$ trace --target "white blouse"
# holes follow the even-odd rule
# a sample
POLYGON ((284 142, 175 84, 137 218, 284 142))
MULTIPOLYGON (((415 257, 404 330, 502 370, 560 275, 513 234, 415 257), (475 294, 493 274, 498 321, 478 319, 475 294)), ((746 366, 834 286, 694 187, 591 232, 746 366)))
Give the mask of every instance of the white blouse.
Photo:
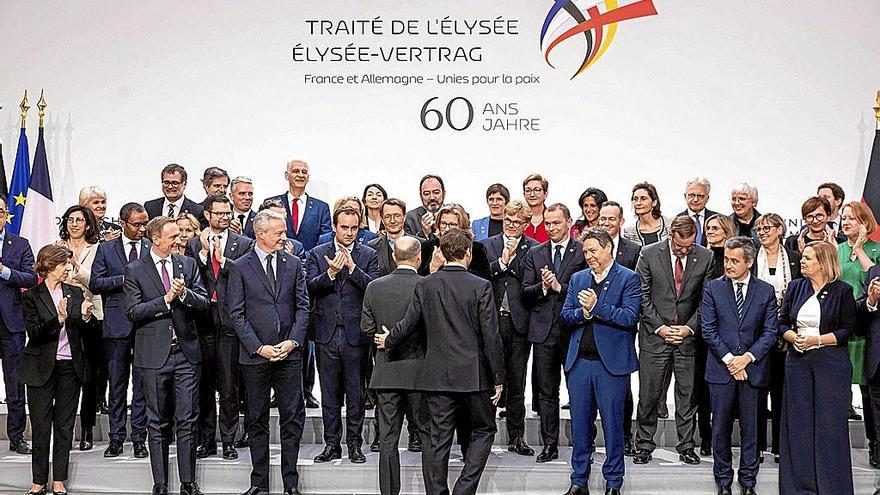
MULTIPOLYGON (((821 309, 817 295, 813 294, 803 305, 798 312, 797 319, 797 331, 798 335, 813 336, 820 336, 821 309)), ((817 345, 806 349, 811 350, 820 347, 817 345)))

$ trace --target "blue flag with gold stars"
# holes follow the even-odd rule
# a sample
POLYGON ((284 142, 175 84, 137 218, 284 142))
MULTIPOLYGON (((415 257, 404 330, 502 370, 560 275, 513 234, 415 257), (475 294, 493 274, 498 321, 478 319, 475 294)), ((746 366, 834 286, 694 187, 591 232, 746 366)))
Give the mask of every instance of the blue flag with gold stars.
POLYGON ((29 154, 29 149, 26 134, 26 129, 22 126, 9 190, 8 203, 9 214, 7 220, 9 230, 16 235, 20 234, 21 224, 26 204, 31 172, 29 154))

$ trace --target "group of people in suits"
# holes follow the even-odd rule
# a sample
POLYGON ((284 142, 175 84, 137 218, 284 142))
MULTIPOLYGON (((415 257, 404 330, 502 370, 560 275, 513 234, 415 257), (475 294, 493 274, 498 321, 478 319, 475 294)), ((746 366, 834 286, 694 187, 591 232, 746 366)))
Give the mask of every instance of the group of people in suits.
MULTIPOLYGON (((525 177, 521 201, 495 183, 485 193, 490 216, 473 220, 461 205, 447 202, 443 178, 428 174, 419 181, 420 206, 410 209, 376 183, 331 205, 308 194, 309 163, 292 159, 284 170, 287 192, 266 199, 255 212, 253 181, 210 166, 202 177, 206 198, 201 204, 186 197, 187 170, 174 163, 161 170, 162 198, 122 206, 117 226, 105 218, 107 194, 92 185, 62 217, 59 243, 41 247, 35 259, 27 241, 5 230, 6 198, 0 199, 0 336, 11 451, 33 454, 32 493, 65 493, 74 420, 82 391, 82 450, 92 449, 92 418, 103 400, 101 377, 107 382, 110 443, 103 456, 121 456, 128 434, 134 457, 150 457, 154 495, 169 493, 169 446, 176 441, 180 494, 198 494, 196 459, 218 454, 218 435, 223 460, 238 459, 237 448, 249 447, 252 470, 247 495, 269 493, 269 409, 279 408, 284 494, 299 494, 297 462, 307 407, 321 407, 325 448, 313 460, 363 462, 365 408, 376 407, 376 433, 370 448, 379 453, 379 483, 382 494, 400 493, 399 442, 406 422, 410 449, 421 452, 426 493, 447 494, 448 460, 455 435, 466 462, 453 493, 475 493, 496 433, 496 408, 503 408, 509 451, 545 463, 559 458, 560 408, 572 410, 571 495, 587 495, 599 417, 606 447, 603 471, 606 495, 621 493, 627 455, 637 464, 650 463, 673 376, 678 459, 689 465, 711 455, 718 494, 730 493, 734 480, 731 451, 734 420, 739 422, 741 453, 737 480, 743 493, 755 493, 758 467, 769 447, 780 466, 780 493, 852 493, 848 428, 849 382, 862 383, 866 416, 880 409, 878 302, 880 298, 879 248, 866 238, 878 225, 862 203, 844 203, 842 188, 827 182, 803 205, 804 229, 786 238, 786 225, 779 215, 757 213, 757 188, 740 183, 731 193, 731 216, 708 211, 709 181, 695 177, 685 187, 686 210, 672 218, 663 217, 656 187, 643 181, 632 188, 635 225, 625 226, 624 208, 593 186, 578 197, 579 219, 562 203, 547 203, 549 182, 538 173, 525 177), (526 389, 530 385, 539 420, 541 452, 525 441, 526 389), (33 451, 24 437, 26 401, 31 411, 33 451), (629 377, 637 371, 640 384, 636 409, 629 377), (52 486, 48 478, 50 438, 54 437, 52 486), (560 405, 562 377, 569 391, 570 404, 560 405), (320 406, 311 391, 317 377, 321 392, 320 406), (768 418, 773 424, 772 443, 765 438, 768 418), (133 386, 129 432, 129 381, 133 386), (239 438, 241 411, 245 434, 239 438)), ((870 465, 880 468, 877 420, 869 424, 870 465)))

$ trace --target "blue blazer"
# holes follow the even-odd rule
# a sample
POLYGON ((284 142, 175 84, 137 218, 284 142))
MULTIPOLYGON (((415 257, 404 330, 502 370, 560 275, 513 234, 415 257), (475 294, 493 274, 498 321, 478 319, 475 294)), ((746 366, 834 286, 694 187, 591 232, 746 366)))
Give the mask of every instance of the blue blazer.
MULTIPOLYGON (((614 261, 608 274, 598 287, 593 288, 598 297, 592 312, 592 325, 594 336, 602 363, 609 373, 616 376, 626 376, 639 369, 639 364, 635 350, 635 338, 637 331, 637 323, 641 305, 641 292, 639 276, 631 270, 614 261)), ((569 343, 564 369, 567 372, 571 370, 577 358, 586 320, 577 296, 580 291, 591 287, 593 274, 591 269, 587 268, 574 274, 568 284, 566 299, 560 314, 562 321, 575 328, 569 343)))
POLYGON ((309 195, 307 197, 306 209, 303 216, 298 232, 294 232, 292 220, 292 214, 290 210, 290 203, 287 198, 287 192, 280 195, 269 198, 279 200, 283 203, 287 213, 287 229, 288 237, 295 239, 302 243, 306 252, 310 251, 314 247, 319 244, 319 237, 323 234, 332 231, 331 222, 331 216, 328 204, 309 195))
MULTIPOLYGON (((818 297, 820 305, 820 334, 833 333, 837 339, 838 347, 843 349, 843 355, 848 356, 845 344, 853 334, 856 326, 856 307, 852 287, 844 281, 836 280, 825 285, 820 291, 818 297)), ((814 293, 810 280, 806 277, 790 281, 783 301, 779 316, 779 323, 778 334, 780 338, 789 330, 797 331, 796 323, 798 312, 803 305, 814 293)))
MULTIPOLYGON (((125 314, 124 288, 124 276, 128 258, 123 245, 123 239, 121 236, 111 241, 99 243, 92 267, 89 288, 92 293, 101 296, 104 310, 103 331, 103 338, 127 338, 131 332, 132 324, 125 314)), ((140 246, 140 259, 150 258, 151 243, 148 239, 142 238, 140 246)))
POLYGON ((729 383, 733 379, 722 359, 728 352, 735 356, 750 352, 757 360, 746 367, 749 382, 758 387, 769 386, 770 371, 769 362, 765 357, 776 341, 778 325, 778 311, 774 289, 770 284, 752 276, 749 282, 744 303, 744 314, 741 321, 737 315, 734 289, 732 281, 727 276, 709 281, 705 286, 700 308, 702 334, 711 352, 707 355, 705 378, 708 383, 719 384, 729 383))
POLYGON ((480 218, 473 221, 471 226, 474 236, 474 241, 481 241, 489 238, 489 229, 490 217, 486 217, 480 218))
POLYGON ((34 256, 28 241, 6 229, 2 253, 2 265, 10 269, 10 275, 9 280, 0 279, 0 315, 7 329, 13 333, 20 333, 25 331, 21 302, 21 289, 27 289, 37 285, 37 277, 34 270, 34 256))
POLYGON ((859 319, 858 324, 858 334, 866 336, 866 362, 865 374, 868 379, 874 378, 880 362, 880 310, 872 312, 867 309, 867 287, 874 277, 880 277, 880 266, 875 265, 869 269, 859 298, 856 302, 857 311, 859 319))
POLYGON ((361 332, 360 326, 364 293, 368 283, 379 276, 378 256, 375 250, 366 245, 355 243, 352 252, 355 268, 351 273, 346 267, 336 275, 335 280, 331 280, 327 273, 328 265, 324 259, 325 256, 330 259, 334 258, 336 250, 334 241, 316 246, 311 250, 306 267, 306 277, 308 289, 313 305, 309 326, 310 335, 317 344, 326 344, 330 342, 337 325, 343 325, 348 343, 355 346, 368 345, 371 338, 361 332))
POLYGON ((231 320, 240 341, 239 364, 254 365, 268 362, 256 352, 261 345, 274 345, 286 340, 291 340, 297 344, 297 349, 304 345, 309 315, 309 303, 303 269, 299 258, 282 251, 277 252, 276 275, 276 292, 271 291, 268 278, 256 252, 252 251, 230 263, 226 292, 231 320))
MULTIPOLYGON (((366 244, 373 239, 377 238, 377 234, 372 232, 367 229, 362 228, 358 230, 356 241, 359 244, 366 244)), ((336 233, 331 230, 330 232, 322 233, 318 240, 318 245, 333 241, 336 233)))

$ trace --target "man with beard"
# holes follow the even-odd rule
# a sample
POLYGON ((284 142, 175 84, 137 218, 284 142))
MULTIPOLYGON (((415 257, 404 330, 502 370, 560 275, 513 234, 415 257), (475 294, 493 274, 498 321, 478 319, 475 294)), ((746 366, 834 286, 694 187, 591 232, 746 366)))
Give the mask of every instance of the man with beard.
POLYGON ((442 179, 438 176, 429 174, 424 176, 420 181, 420 198, 423 205, 408 212, 406 216, 404 227, 405 232, 409 235, 414 235, 426 239, 436 236, 436 221, 435 214, 445 202, 445 187, 442 179))

